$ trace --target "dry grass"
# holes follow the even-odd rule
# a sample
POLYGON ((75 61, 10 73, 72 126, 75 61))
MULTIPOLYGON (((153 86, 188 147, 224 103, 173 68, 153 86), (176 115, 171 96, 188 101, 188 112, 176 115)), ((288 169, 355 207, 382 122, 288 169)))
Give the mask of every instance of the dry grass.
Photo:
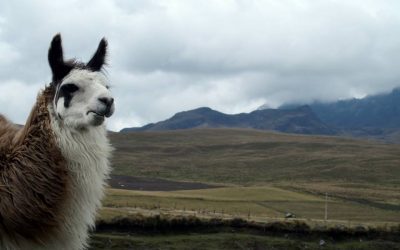
MULTIPOLYGON (((133 213, 154 214, 161 213, 179 215, 194 215, 210 217, 235 217, 248 218, 260 221, 273 218, 283 218, 286 212, 290 212, 295 214, 299 218, 307 220, 324 220, 325 203, 324 197, 300 192, 296 192, 275 187, 228 187, 226 188, 186 191, 160 192, 119 190, 115 189, 108 190, 107 196, 103 204, 106 208, 102 211, 102 216, 109 218, 120 213, 125 214, 133 213)), ((396 211, 372 207, 369 205, 357 203, 335 198, 330 198, 328 205, 329 219, 333 221, 340 221, 340 223, 349 223, 353 222, 364 223, 400 223, 400 211, 396 211)))
POLYGON ((211 213, 245 217, 260 218, 282 218, 285 212, 292 212, 301 218, 319 220, 324 218, 324 193, 330 193, 329 218, 336 220, 364 222, 400 222, 400 146, 377 142, 338 137, 293 135, 251 130, 227 129, 206 129, 181 131, 133 133, 111 133, 112 141, 117 150, 113 162, 116 174, 170 179, 180 181, 192 181, 223 184, 229 187, 223 188, 189 191, 161 192, 149 192, 110 190, 104 205, 111 208, 138 209, 170 213, 211 213))
POLYGON ((156 177, 177 180, 197 181, 201 182, 248 185, 267 185, 274 183, 287 181, 294 182, 317 182, 370 183, 388 186, 400 185, 400 146, 367 141, 335 137, 291 135, 250 130, 220 129, 208 129, 204 130, 111 134, 112 143, 117 149, 113 162, 116 174, 150 177, 156 177))
POLYGON ((361 184, 343 183, 330 183, 320 182, 318 183, 282 183, 281 185, 282 187, 291 188, 295 190, 303 190, 301 191, 317 194, 322 194, 327 193, 331 196, 339 197, 343 199, 352 200, 358 200, 362 199, 367 201, 386 204, 398 206, 400 211, 400 187, 395 187, 391 186, 387 187, 380 185, 375 185, 372 183, 361 184))

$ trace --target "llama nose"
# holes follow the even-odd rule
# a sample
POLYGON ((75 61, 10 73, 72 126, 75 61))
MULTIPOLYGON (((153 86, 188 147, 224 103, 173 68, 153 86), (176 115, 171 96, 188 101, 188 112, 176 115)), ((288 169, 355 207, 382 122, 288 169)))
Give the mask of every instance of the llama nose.
POLYGON ((114 101, 114 98, 102 97, 97 99, 102 103, 105 104, 107 108, 111 107, 114 101))

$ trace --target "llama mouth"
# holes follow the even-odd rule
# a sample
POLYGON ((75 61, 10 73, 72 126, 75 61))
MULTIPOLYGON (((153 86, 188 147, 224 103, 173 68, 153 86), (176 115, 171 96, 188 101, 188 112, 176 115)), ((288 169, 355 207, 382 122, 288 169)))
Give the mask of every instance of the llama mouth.
POLYGON ((102 113, 91 110, 92 111, 88 111, 87 114, 88 116, 91 112, 95 117, 102 118, 103 118, 103 120, 106 115, 105 113, 102 113))
POLYGON ((103 114, 95 111, 89 111, 88 110, 87 115, 92 114, 90 124, 94 126, 100 126, 105 120, 105 115, 107 114, 103 114))

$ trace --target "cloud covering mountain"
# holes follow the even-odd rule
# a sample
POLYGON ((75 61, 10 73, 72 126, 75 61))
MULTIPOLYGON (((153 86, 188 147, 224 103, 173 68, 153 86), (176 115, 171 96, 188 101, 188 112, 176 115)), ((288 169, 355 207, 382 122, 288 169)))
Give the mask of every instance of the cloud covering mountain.
POLYGON ((117 102, 117 112, 108 125, 113 129, 141 125, 165 119, 182 110, 187 110, 202 106, 208 106, 226 113, 250 112, 266 102, 271 107, 277 107, 284 103, 293 102, 329 101, 386 92, 399 85, 400 73, 400 35, 397 31, 400 24, 398 12, 400 1, 331 1, 293 0, 259 1, 255 0, 201 1, 101 0, 94 3, 75 1, 25 1, 0 1, 0 107, 0 111, 16 122, 21 123, 25 120, 39 88, 50 81, 50 71, 47 64, 47 51, 50 40, 55 33, 62 32, 66 57, 78 56, 78 59, 87 60, 94 51, 99 40, 104 36, 108 38, 110 46, 109 66, 107 73, 112 83, 117 102))

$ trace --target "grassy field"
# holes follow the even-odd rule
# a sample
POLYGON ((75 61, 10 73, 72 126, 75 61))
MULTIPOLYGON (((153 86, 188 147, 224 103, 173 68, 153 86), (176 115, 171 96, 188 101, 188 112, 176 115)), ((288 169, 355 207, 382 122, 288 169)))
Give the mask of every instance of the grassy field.
POLYGON ((114 174, 149 177, 155 177, 179 181, 191 181, 215 184, 245 186, 276 186, 319 195, 327 193, 331 196, 352 202, 357 202, 369 205, 376 208, 385 208, 397 211, 400 210, 400 145, 386 144, 378 142, 336 137, 292 135, 252 130, 224 129, 206 129, 200 130, 135 133, 112 133, 111 138, 116 150, 113 162, 114 174))
POLYGON ((303 182, 366 183, 396 187, 400 187, 400 146, 369 141, 336 137, 292 135, 250 130, 220 129, 207 129, 200 130, 134 133, 111 133, 112 144, 117 148, 113 162, 114 174, 164 178, 174 180, 182 180, 215 183, 249 185, 266 185, 279 182, 290 182, 294 183, 303 182))
POLYGON ((342 200, 364 204, 372 207, 386 209, 384 210, 400 211, 400 190, 398 187, 392 186, 375 185, 374 183, 357 184, 353 183, 325 183, 318 182, 314 183, 292 183, 282 184, 279 186, 293 190, 300 191, 312 194, 321 195, 328 193, 329 195, 342 200))
MULTIPOLYGON (((283 221, 286 213, 295 214, 296 220, 304 222, 313 227, 371 227, 388 228, 400 224, 400 145, 386 144, 378 142, 335 137, 291 135, 251 130, 223 129, 207 129, 186 131, 127 133, 111 133, 112 144, 116 147, 113 163, 114 169, 113 174, 149 178, 158 178, 176 181, 186 181, 220 185, 224 187, 195 190, 167 191, 149 191, 109 189, 98 219, 110 222, 116 218, 133 218, 138 215, 143 216, 165 215, 172 216, 195 216, 199 218, 217 218, 230 219, 238 217, 246 220, 262 222, 283 221), (328 220, 324 221, 325 211, 325 196, 328 192, 328 220)), ((93 249, 320 249, 319 239, 287 239, 283 234, 275 237, 255 235, 248 232, 234 233, 228 231, 199 234, 181 234, 149 236, 143 235, 126 235, 119 233, 102 233, 93 236, 93 249)), ((354 239, 342 242, 330 242, 323 249, 400 249, 398 242, 389 242, 372 240, 361 242, 354 239)))
MULTIPOLYGON (((156 216, 166 216, 170 218, 187 218, 191 217, 209 219, 218 218, 226 220, 236 218, 264 223, 279 223, 304 222, 312 229, 337 228, 375 228, 386 231, 398 226, 400 221, 400 211, 395 211, 382 208, 377 208, 364 204, 336 198, 330 199, 328 203, 329 217, 327 221, 324 220, 325 201, 323 196, 268 186, 262 187, 230 187, 200 190, 174 191, 138 191, 114 189, 109 189, 99 219, 111 223, 117 219, 125 219, 149 218, 156 216), (290 212, 296 215, 297 219, 284 219, 284 212, 290 212)), ((332 239, 328 236, 297 236, 284 233, 261 235, 250 230, 207 230, 203 232, 189 229, 176 231, 168 226, 167 233, 159 232, 160 228, 155 224, 150 231, 139 229, 130 229, 133 233, 120 231, 98 232, 92 236, 91 250, 107 249, 242 249, 363 249, 367 250, 380 249, 400 249, 400 242, 392 239, 353 237, 341 240, 332 239), (320 244, 321 239, 325 242, 322 248, 320 244)), ((153 223, 151 219, 148 225, 153 223)))
MULTIPOLYGON (((235 186, 198 190, 174 191, 141 191, 114 189, 108 189, 103 208, 100 213, 99 220, 112 222, 117 219, 125 218, 129 219, 146 218, 157 216, 166 216, 172 218, 191 217, 209 219, 217 218, 224 219, 242 218, 247 221, 266 223, 304 222, 313 229, 326 228, 375 228, 386 231, 399 226, 400 220, 400 211, 386 208, 379 208, 356 201, 335 197, 328 199, 328 207, 329 215, 328 220, 324 221, 325 201, 324 196, 310 191, 314 187, 302 186, 295 189, 291 186, 287 189, 281 187, 267 186, 253 186, 247 187, 235 186), (296 219, 284 219, 285 212, 290 212, 296 215, 296 219)), ((215 230, 200 232, 193 230, 176 231, 169 229, 167 234, 148 231, 137 234, 137 229, 130 229, 136 233, 110 232, 100 232, 93 235, 91 249, 230 249, 321 249, 320 240, 323 239, 325 243, 322 249, 400 249, 400 242, 392 239, 352 237, 345 240, 338 240, 325 236, 315 236, 296 237, 283 233, 272 235, 260 235, 252 231, 215 230)), ((363 189, 363 194, 374 196, 374 192, 363 189)), ((158 226, 154 225, 152 230, 158 231, 158 226)), ((324 185, 328 190, 333 188, 328 185, 324 185)), ((387 197, 392 197, 389 191, 387 197)), ((344 188, 340 187, 338 192, 344 188)))
MULTIPOLYGON (((273 219, 282 219, 289 212, 296 215, 298 219, 313 221, 323 221, 325 214, 325 198, 321 196, 287 190, 275 187, 227 187, 214 189, 160 192, 148 191, 138 191, 109 189, 105 201, 103 202, 104 208, 101 213, 102 219, 110 219, 118 215, 122 215, 139 213, 146 214, 156 214, 193 215, 207 217, 224 217, 228 218, 237 217, 259 221, 267 221, 273 219)), ((360 223, 381 224, 400 223, 400 211, 373 207, 369 205, 345 200, 338 198, 329 198, 328 203, 328 218, 331 223, 340 223, 348 225, 360 223)))

